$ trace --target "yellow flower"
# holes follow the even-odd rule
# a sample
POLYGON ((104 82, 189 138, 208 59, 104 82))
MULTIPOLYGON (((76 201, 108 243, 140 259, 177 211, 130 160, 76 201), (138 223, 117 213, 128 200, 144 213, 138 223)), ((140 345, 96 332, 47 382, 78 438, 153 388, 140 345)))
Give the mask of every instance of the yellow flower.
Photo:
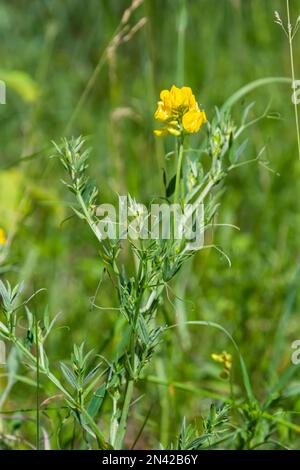
POLYGON ((164 136, 168 134, 179 136, 185 133, 194 133, 198 132, 201 126, 206 123, 206 116, 205 112, 200 110, 199 106, 194 96, 190 87, 185 87, 179 88, 173 85, 170 90, 163 90, 160 94, 160 100, 157 105, 157 109, 154 115, 155 119, 161 121, 165 126, 163 129, 154 131, 155 135, 160 136, 164 136))
POLYGON ((217 354, 215 353, 211 354, 211 358, 216 362, 221 363, 225 366, 224 367, 220 375, 221 375, 222 378, 227 378, 230 374, 232 366, 232 358, 231 354, 230 354, 225 351, 224 350, 221 354, 217 354))
POLYGON ((0 229, 0 247, 6 244, 6 238, 4 230, 1 227, 0 229))

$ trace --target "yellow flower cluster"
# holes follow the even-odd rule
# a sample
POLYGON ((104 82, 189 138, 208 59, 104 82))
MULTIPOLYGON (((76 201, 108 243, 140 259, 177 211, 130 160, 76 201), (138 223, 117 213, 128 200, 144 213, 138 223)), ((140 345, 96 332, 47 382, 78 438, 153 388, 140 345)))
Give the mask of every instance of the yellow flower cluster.
POLYGON ((6 244, 6 238, 4 230, 1 227, 0 229, 0 247, 6 244))
POLYGON ((198 132, 201 126, 207 122, 205 111, 201 111, 193 93, 190 87, 185 87, 179 88, 173 85, 170 90, 161 90, 160 97, 154 117, 158 120, 164 123, 165 127, 163 129, 154 131, 155 135, 159 136, 163 136, 170 134, 177 136, 198 132))
POLYGON ((224 365, 223 371, 221 373, 221 377, 223 378, 227 378, 230 374, 232 366, 232 358, 231 354, 230 354, 225 351, 224 350, 221 354, 217 354, 215 353, 211 354, 211 358, 216 362, 221 363, 224 365))

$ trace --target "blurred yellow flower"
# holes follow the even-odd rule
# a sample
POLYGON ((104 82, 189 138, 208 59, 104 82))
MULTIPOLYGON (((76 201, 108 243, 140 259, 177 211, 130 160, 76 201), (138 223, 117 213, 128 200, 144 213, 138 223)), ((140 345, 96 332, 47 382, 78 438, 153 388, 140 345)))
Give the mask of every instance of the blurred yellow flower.
POLYGON ((221 373, 221 377, 223 378, 227 378, 230 374, 232 366, 232 355, 228 353, 225 351, 224 350, 221 354, 217 354, 215 353, 211 354, 211 358, 216 362, 221 363, 225 366, 224 367, 221 373))
POLYGON ((194 133, 198 132, 202 124, 206 124, 206 115, 204 111, 201 111, 193 93, 190 87, 185 87, 179 88, 173 85, 170 90, 163 90, 160 94, 160 100, 157 105, 157 109, 154 115, 154 118, 164 123, 165 127, 163 129, 154 131, 155 135, 160 136, 164 136, 168 134, 179 136, 185 133, 194 133))
POLYGON ((6 244, 6 238, 4 230, 1 227, 0 230, 0 246, 2 246, 6 244))

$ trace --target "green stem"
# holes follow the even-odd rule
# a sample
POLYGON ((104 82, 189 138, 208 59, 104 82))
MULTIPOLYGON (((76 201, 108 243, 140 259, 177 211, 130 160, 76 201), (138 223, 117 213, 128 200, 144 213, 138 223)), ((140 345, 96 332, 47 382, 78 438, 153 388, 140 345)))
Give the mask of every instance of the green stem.
POLYGON ((182 138, 179 143, 178 158, 177 166, 176 179, 175 187, 174 204, 177 204, 179 199, 179 189, 181 177, 181 171, 183 155, 183 138, 182 138))
POLYGON ((111 447, 105 440, 102 433, 93 419, 86 410, 83 406, 80 410, 81 413, 84 417, 86 421, 89 425, 91 429, 94 433, 95 434, 99 449, 102 450, 107 450, 112 449, 111 447))
POLYGON ((40 376, 40 355, 39 346, 38 329, 38 325, 37 314, 35 311, 35 325, 36 347, 36 383, 37 381, 36 390, 36 450, 39 450, 40 446, 40 419, 39 398, 40 376))
POLYGON ((124 437, 125 437, 126 427, 129 410, 130 404, 132 398, 134 383, 134 379, 130 377, 127 381, 126 391, 123 405, 122 410, 121 417, 118 429, 115 445, 115 449, 118 450, 122 449, 124 437))
MULTIPOLYGON (((293 42, 292 32, 292 28, 290 19, 290 15, 289 0, 286 0, 286 4, 288 21, 288 35, 289 45, 290 55, 290 59, 292 78, 292 86, 294 85, 295 81, 294 61, 293 52, 293 47, 292 40, 293 42)), ((299 160, 300 158, 300 139, 299 126, 299 122, 297 104, 296 100, 294 100, 294 106, 295 120, 296 126, 297 140, 298 150, 299 160)))
MULTIPOLYGON (((159 396, 160 400, 160 441, 164 446, 168 445, 169 439, 170 410, 172 405, 170 401, 170 394, 169 387, 163 387, 158 389, 159 396)), ((158 377, 161 381, 167 382, 166 373, 165 367, 162 358, 158 357, 156 361, 156 369, 158 377)))
POLYGON ((115 446, 116 449, 122 449, 124 439, 126 431, 128 417, 130 404, 132 398, 133 392, 134 384, 137 378, 136 375, 136 370, 135 349, 137 338, 136 331, 136 327, 138 319, 140 312, 140 306, 142 299, 144 291, 143 285, 141 286, 139 292, 138 290, 135 312, 133 320, 132 329, 130 340, 130 345, 131 371, 129 371, 127 379, 126 390, 120 420, 116 437, 115 446))
POLYGON ((178 30, 177 53, 177 86, 184 86, 185 57, 185 40, 187 24, 187 15, 186 2, 185 0, 181 0, 181 3, 179 11, 178 20, 178 30))
POLYGON ((78 190, 76 196, 79 203, 86 219, 91 229, 99 241, 101 241, 101 236, 98 230, 95 222, 91 216, 91 215, 79 191, 78 190))
POLYGON ((180 191, 181 171, 183 156, 183 142, 184 138, 183 137, 179 137, 178 142, 177 157, 178 155, 177 163, 176 180, 175 184, 174 203, 174 214, 172 220, 172 238, 176 238, 177 230, 177 205, 179 201, 180 191))

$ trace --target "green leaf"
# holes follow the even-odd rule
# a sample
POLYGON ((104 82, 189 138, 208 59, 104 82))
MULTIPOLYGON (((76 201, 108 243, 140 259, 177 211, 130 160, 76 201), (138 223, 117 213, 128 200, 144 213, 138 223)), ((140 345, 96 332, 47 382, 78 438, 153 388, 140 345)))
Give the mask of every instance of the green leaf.
POLYGON ((38 98, 40 94, 40 90, 37 83, 29 76, 26 72, 18 70, 0 70, 0 79, 4 81, 9 89, 10 88, 16 92, 25 102, 35 102, 38 98))
POLYGON ((81 219, 84 220, 85 218, 84 214, 83 214, 79 211, 73 207, 72 208, 72 209, 77 216, 81 219))
POLYGON ((78 388, 76 378, 72 370, 63 363, 61 363, 60 366, 64 376, 71 386, 76 389, 78 388))
POLYGON ((10 297, 7 289, 4 283, 0 280, 0 296, 1 294, 3 304, 6 310, 9 310, 10 306, 10 297))
POLYGON ((166 197, 168 198, 172 196, 175 190, 176 182, 176 173, 171 179, 167 187, 166 192, 166 197))
POLYGON ((283 77, 268 77, 256 80, 255 80, 247 84, 241 88, 228 98, 221 108, 221 112, 224 112, 229 109, 237 102, 247 94, 257 88, 263 86, 268 85, 274 83, 280 83, 291 84, 292 81, 291 78, 283 77))
POLYGON ((266 400, 263 406, 264 411, 268 408, 272 401, 278 397, 278 395, 286 385, 291 379, 295 373, 299 370, 297 366, 293 365, 292 365, 283 372, 280 377, 278 381, 270 391, 266 400))
POLYGON ((137 324, 139 336, 145 346, 146 345, 149 343, 149 337, 147 325, 142 315, 141 314, 138 318, 138 320, 137 324))
POLYGON ((90 371, 84 380, 83 382, 83 386, 87 385, 90 381, 94 377, 96 373, 99 369, 102 363, 98 364, 91 372, 90 371))
POLYGON ((132 326, 130 325, 126 325, 124 328, 122 335, 122 337, 120 342, 118 345, 115 357, 115 361, 118 361, 120 357, 122 357, 125 352, 127 345, 128 345, 132 329, 132 326))
POLYGON ((230 160, 232 164, 236 163, 243 153, 246 148, 248 144, 249 140, 250 139, 246 138, 237 149, 237 150, 232 152, 230 155, 230 160))
POLYGON ((96 390, 88 405, 87 410, 88 414, 93 418, 96 416, 99 411, 104 399, 106 391, 106 384, 104 383, 96 390))
POLYGON ((167 178, 165 169, 163 169, 163 183, 165 188, 167 188, 167 178))

